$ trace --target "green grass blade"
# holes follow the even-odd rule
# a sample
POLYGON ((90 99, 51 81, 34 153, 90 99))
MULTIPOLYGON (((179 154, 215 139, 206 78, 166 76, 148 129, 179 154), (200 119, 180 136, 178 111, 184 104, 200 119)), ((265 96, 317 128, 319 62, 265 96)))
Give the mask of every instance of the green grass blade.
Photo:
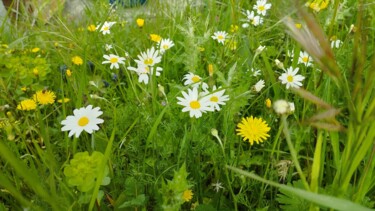
POLYGON ((373 209, 371 209, 355 203, 351 201, 327 195, 319 194, 295 188, 264 179, 252 173, 230 166, 226 165, 226 169, 227 168, 244 176, 246 176, 258 181, 265 183, 296 195, 297 196, 311 202, 321 206, 331 208, 336 210, 345 211, 369 211, 373 209))

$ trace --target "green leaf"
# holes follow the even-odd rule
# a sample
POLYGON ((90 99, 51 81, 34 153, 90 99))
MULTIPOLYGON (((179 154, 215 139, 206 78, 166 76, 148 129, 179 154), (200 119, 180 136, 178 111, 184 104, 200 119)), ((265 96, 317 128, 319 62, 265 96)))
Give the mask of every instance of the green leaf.
POLYGON ((143 194, 138 195, 136 198, 135 198, 120 205, 118 208, 133 207, 141 206, 145 205, 146 200, 146 196, 143 194))

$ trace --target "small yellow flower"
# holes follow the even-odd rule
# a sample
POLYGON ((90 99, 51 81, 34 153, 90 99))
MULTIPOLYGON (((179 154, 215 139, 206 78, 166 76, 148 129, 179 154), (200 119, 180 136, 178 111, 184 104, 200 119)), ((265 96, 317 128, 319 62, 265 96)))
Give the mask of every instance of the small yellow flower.
POLYGON ((55 101, 56 96, 54 92, 47 90, 41 90, 37 92, 33 96, 34 101, 37 102, 42 105, 51 104, 53 104, 55 101))
POLYGON ((187 202, 191 200, 194 194, 193 194, 192 190, 188 189, 189 190, 185 190, 183 193, 182 197, 185 202, 187 202))
POLYGON ((66 103, 70 101, 70 99, 68 98, 65 98, 57 100, 58 103, 66 103))
POLYGON ((272 104, 271 100, 268 98, 267 98, 265 102, 265 104, 267 108, 271 108, 272 104))
POLYGON ((41 50, 39 49, 41 48, 36 47, 32 49, 31 48, 31 52, 35 53, 41 50))
POLYGON ((23 87, 21 87, 21 91, 26 92, 27 91, 27 87, 25 86, 23 87))
POLYGON ((237 124, 237 128, 236 130, 238 135, 242 136, 244 139, 244 141, 248 140, 251 146, 255 142, 259 144, 260 143, 267 139, 270 135, 267 133, 270 131, 270 127, 268 125, 262 118, 258 118, 251 116, 249 117, 243 118, 241 122, 237 124))
POLYGON ((37 68, 34 68, 33 70, 33 74, 36 76, 40 75, 39 74, 39 72, 37 68))
POLYGON ((73 64, 78 65, 82 65, 83 63, 83 62, 82 58, 78 56, 74 56, 73 58, 72 56, 72 60, 73 64))
POLYGON ((315 0, 312 2, 308 2, 307 5, 308 6, 312 9, 316 11, 316 12, 320 12, 319 11, 324 9, 327 8, 328 4, 329 4, 329 0, 315 0))
POLYGON ((239 28, 238 25, 231 25, 230 28, 230 32, 234 33, 238 31, 239 28))
POLYGON ((229 40, 231 41, 226 42, 228 47, 229 47, 229 49, 233 51, 237 49, 237 41, 229 40))
POLYGON ((31 110, 35 110, 37 105, 35 101, 31 99, 27 99, 22 101, 17 105, 17 109, 20 110, 27 110, 27 111, 31 110))
POLYGON ((66 75, 67 77, 71 77, 72 73, 73 72, 69 69, 66 70, 66 75))
POLYGON ((92 24, 88 26, 87 29, 88 31, 92 32, 96 31, 96 26, 92 24))
POLYGON ((140 18, 138 18, 137 20, 136 18, 136 22, 138 26, 139 28, 140 26, 140 28, 144 26, 145 20, 140 18))
POLYGON ((295 23, 295 27, 298 29, 301 29, 302 28, 302 24, 300 23, 295 23))
POLYGON ((162 39, 160 35, 154 34, 150 34, 150 38, 153 42, 157 42, 157 43, 161 41, 161 39, 162 39))

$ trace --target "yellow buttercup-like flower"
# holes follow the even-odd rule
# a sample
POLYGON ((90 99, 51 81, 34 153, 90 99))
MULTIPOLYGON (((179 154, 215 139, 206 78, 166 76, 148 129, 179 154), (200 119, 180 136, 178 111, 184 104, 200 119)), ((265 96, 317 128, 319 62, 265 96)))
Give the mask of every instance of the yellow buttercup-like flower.
POLYGON ((40 105, 53 104, 55 101, 56 96, 54 92, 47 90, 42 90, 37 92, 33 95, 33 97, 34 101, 39 103, 40 105))
POLYGON ((249 141, 250 145, 253 145, 255 141, 258 145, 260 143, 267 139, 270 135, 267 133, 270 131, 270 127, 268 125, 262 118, 258 118, 251 116, 249 117, 243 118, 241 122, 237 124, 237 135, 239 135, 243 137, 244 141, 249 141))
POLYGON ((24 110, 28 111, 31 110, 35 110, 37 105, 35 101, 31 99, 27 99, 22 101, 17 105, 17 109, 20 110, 24 110))
POLYGON ((136 22, 138 26, 139 28, 140 26, 140 28, 144 26, 145 20, 140 18, 138 18, 137 20, 136 18, 136 22))
POLYGON ((188 189, 189 190, 185 190, 183 193, 182 197, 185 202, 187 202, 191 200, 194 194, 193 194, 192 190, 188 189))
POLYGON ((150 39, 155 42, 160 42, 162 38, 161 37, 160 35, 154 34, 150 34, 150 39))
POLYGON ((83 62, 82 58, 78 56, 74 56, 73 58, 72 56, 72 60, 73 64, 78 65, 82 65, 83 63, 83 62))

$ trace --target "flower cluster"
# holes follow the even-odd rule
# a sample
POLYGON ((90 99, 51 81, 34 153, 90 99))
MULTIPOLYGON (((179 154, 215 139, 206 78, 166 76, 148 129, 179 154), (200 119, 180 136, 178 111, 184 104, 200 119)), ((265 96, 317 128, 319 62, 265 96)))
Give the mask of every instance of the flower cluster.
POLYGON ((267 3, 267 0, 258 0, 254 6, 253 7, 254 11, 252 11, 246 10, 244 14, 246 17, 247 18, 243 21, 246 22, 241 26, 244 28, 250 27, 249 26, 249 24, 256 26, 261 25, 263 22, 263 17, 266 16, 267 12, 271 7, 272 5, 271 3, 267 3))
POLYGON ((31 99, 27 99, 23 100, 17 105, 17 109, 20 110, 24 110, 28 111, 30 110, 34 110, 37 108, 37 104, 42 105, 54 104, 56 96, 55 93, 49 90, 39 90, 33 95, 31 99))
POLYGON ((183 106, 182 112, 189 112, 190 117, 200 118, 203 115, 201 114, 210 111, 221 111, 220 105, 225 105, 225 102, 229 100, 229 95, 224 95, 225 89, 218 88, 214 85, 211 92, 208 91, 208 85, 201 81, 201 77, 193 73, 189 73, 184 76, 184 81, 185 79, 184 85, 192 87, 188 88, 187 92, 183 91, 182 92, 183 97, 176 97, 180 101, 176 104, 183 106), (203 90, 199 92, 198 89, 203 90))
MULTIPOLYGON (((102 170, 100 167, 102 162, 104 162, 104 155, 100 152, 94 151, 91 155, 86 151, 84 152, 79 152, 74 155, 73 159, 71 159, 69 164, 64 168, 64 174, 66 177, 67 181, 70 186, 76 186, 79 191, 83 192, 87 192, 91 191, 94 187, 98 176, 102 170)), ((101 185, 108 185, 110 182, 110 178, 105 176, 108 175, 108 168, 106 166, 103 179, 101 185)))
POLYGON ((136 73, 139 77, 138 78, 139 83, 141 83, 148 84, 149 80, 149 79, 152 75, 159 76, 160 76, 160 72, 164 69, 161 67, 157 67, 157 66, 161 61, 163 54, 172 47, 174 46, 174 42, 168 38, 164 39, 162 38, 158 35, 154 35, 150 37, 152 38, 153 36, 155 40, 154 40, 157 44, 157 49, 153 46, 145 51, 146 52, 141 52, 134 61, 136 62, 136 66, 135 67, 131 66, 128 66, 127 69, 132 71, 136 73))

